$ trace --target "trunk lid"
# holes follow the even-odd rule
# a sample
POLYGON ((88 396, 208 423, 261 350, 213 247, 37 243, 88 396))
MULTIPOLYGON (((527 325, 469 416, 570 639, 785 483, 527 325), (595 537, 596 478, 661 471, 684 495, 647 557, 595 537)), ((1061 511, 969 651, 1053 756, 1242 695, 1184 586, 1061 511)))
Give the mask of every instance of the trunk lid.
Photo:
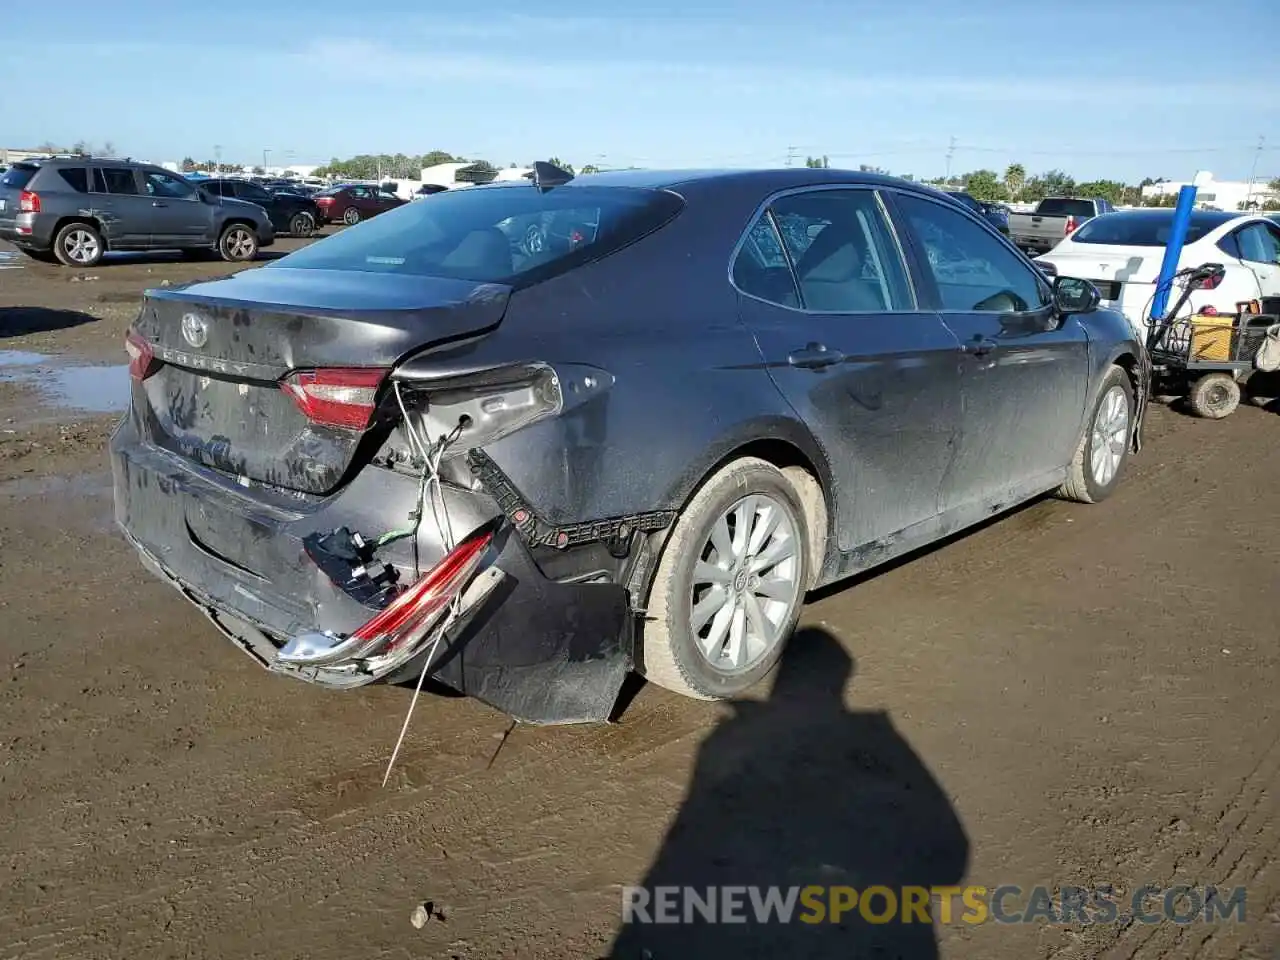
POLYGON ((180 288, 147 291, 136 329, 153 347, 158 366, 133 392, 154 444, 237 478, 244 486, 253 481, 311 494, 326 494, 342 483, 366 433, 314 423, 280 384, 292 372, 332 368, 390 368, 403 357, 427 346, 488 333, 501 322, 511 288, 504 285, 453 279, 270 266, 180 288))

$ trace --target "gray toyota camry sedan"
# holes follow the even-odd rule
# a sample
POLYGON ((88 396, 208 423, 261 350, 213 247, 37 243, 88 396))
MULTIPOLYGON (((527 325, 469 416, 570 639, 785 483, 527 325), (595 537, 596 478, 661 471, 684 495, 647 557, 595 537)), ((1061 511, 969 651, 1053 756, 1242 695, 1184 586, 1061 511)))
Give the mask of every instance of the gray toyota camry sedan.
POLYGON ((1093 504, 1113 492, 1139 442, 1149 376, 1147 357, 1122 315, 1099 308, 1097 291, 1084 281, 1048 278, 978 215, 936 191, 892 178, 833 170, 633 172, 580 176, 540 163, 530 180, 451 191, 398 209, 235 277, 149 291, 129 335, 132 405, 111 440, 117 521, 146 565, 191 600, 233 644, 269 670, 336 689, 429 676, 530 723, 608 718, 628 671, 698 699, 734 697, 776 665, 808 592, 876 566, 1046 492, 1093 504))

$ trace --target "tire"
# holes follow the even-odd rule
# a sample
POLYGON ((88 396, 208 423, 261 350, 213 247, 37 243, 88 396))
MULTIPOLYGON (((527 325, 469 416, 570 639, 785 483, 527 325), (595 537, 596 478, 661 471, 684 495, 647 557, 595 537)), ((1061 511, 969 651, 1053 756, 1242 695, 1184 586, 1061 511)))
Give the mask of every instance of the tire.
POLYGON ((99 231, 91 224, 83 222, 73 222, 62 227, 56 234, 53 246, 53 251, 58 261, 67 266, 86 268, 95 266, 100 262, 105 252, 105 245, 99 231))
POLYGON ((218 241, 218 252, 226 262, 245 262, 253 260, 258 250, 258 240, 253 227, 243 223, 232 223, 225 227, 218 241))
POLYGON ((314 217, 309 212, 301 211, 292 216, 289 223, 289 231, 293 236, 308 238, 312 236, 316 229, 316 223, 314 217))
POLYGON ((691 698, 709 700, 737 696, 773 671, 797 622, 811 573, 810 535, 799 491, 783 472, 761 459, 743 458, 730 463, 707 480, 680 515, 666 543, 653 582, 637 655, 637 670, 650 681, 691 698), (745 528, 742 542, 731 534, 745 528), (744 523, 729 526, 730 514, 744 523), (750 550, 756 537, 762 537, 754 552, 750 550), (722 552, 714 547, 717 540, 727 548, 722 552), (783 559, 768 565, 766 556, 783 559), (702 621, 695 630, 695 615, 702 621), (742 553, 733 550, 740 541, 742 553))
POLYGON ((362 217, 361 211, 357 208, 353 206, 347 208, 344 212, 342 218, 343 223, 349 226, 353 226, 357 224, 361 221, 362 217))
POLYGON ((1209 419, 1222 419, 1234 412, 1240 403, 1241 395, 1240 385, 1230 376, 1224 373, 1212 373, 1202 377, 1192 384, 1188 399, 1191 411, 1198 417, 1209 419))
POLYGON ((1060 497, 1086 504, 1098 503, 1110 496, 1118 484, 1129 456, 1135 403, 1133 387, 1128 375, 1121 367, 1111 366, 1103 378, 1094 401, 1087 423, 1068 469, 1067 481, 1056 491, 1060 497), (1123 412, 1122 422, 1118 417, 1123 412))

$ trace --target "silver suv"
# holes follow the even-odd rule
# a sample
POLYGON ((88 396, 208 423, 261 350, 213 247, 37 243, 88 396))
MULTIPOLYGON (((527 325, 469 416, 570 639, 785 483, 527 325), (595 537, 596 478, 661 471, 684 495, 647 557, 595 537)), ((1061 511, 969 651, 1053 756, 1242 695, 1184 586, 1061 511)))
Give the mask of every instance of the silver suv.
POLYGON ((220 198, 215 200, 182 177, 160 167, 128 161, 83 157, 57 157, 16 163, 0 177, 0 237, 34 258, 87 268, 98 263, 107 251, 148 250, 216 251, 225 261, 253 260, 260 248, 274 243, 274 232, 268 213, 256 204, 220 198))

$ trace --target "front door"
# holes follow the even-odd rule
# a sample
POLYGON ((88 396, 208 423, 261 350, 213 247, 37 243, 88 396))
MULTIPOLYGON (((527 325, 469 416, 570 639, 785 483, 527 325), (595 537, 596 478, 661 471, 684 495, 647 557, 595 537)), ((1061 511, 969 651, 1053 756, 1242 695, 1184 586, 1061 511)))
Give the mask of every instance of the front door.
POLYGON ((774 382, 823 447, 833 472, 838 546, 845 552, 880 541, 938 514, 940 490, 959 423, 961 346, 934 311, 919 309, 904 258, 877 193, 871 188, 814 189, 780 195, 760 216, 743 241, 734 262, 733 277, 740 294, 740 316, 754 334, 774 382))
POLYGON ((957 336, 965 352, 962 374, 963 411, 955 459, 942 492, 943 510, 981 503, 993 510, 1008 506, 1055 484, 1074 453, 1084 421, 1089 370, 1088 338, 1077 317, 1056 314, 1049 286, 1028 262, 987 226, 950 203, 903 192, 891 195, 901 231, 911 238, 916 259, 943 322, 957 336))
POLYGON ((195 186, 184 178, 159 170, 147 170, 142 173, 145 193, 151 204, 151 226, 152 246, 178 248, 198 245, 207 241, 207 229, 209 222, 209 207, 202 199, 195 186))

